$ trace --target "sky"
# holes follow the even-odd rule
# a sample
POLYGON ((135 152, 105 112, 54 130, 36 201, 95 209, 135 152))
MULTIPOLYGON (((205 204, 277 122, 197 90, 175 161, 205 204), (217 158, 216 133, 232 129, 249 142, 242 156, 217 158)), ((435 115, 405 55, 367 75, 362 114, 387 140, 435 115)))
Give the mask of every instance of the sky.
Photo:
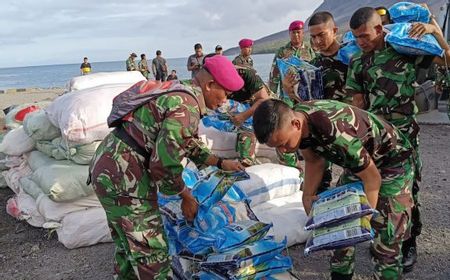
POLYGON ((0 0, 0 68, 8 67, 76 63, 82 62, 82 57, 87 56, 92 61, 109 61, 126 60, 131 52, 147 54, 147 58, 153 58, 156 50, 160 49, 166 58, 186 57, 193 53, 193 45, 198 42, 202 43, 205 52, 211 52, 218 43, 225 49, 236 46, 238 41, 243 38, 257 39, 286 29, 291 21, 299 19, 304 20, 324 1, 320 0, 228 0, 168 0, 164 1, 144 0, 19 0, 0 0))

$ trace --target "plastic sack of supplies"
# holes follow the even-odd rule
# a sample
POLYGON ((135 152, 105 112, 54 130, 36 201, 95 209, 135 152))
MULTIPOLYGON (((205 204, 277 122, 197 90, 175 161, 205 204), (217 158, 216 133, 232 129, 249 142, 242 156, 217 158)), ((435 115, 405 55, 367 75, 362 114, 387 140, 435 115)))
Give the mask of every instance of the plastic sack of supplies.
POLYGON ((349 65, 350 62, 352 57, 361 50, 357 44, 356 41, 351 41, 347 43, 340 48, 337 54, 336 59, 347 65, 349 65))
POLYGON ((88 75, 80 76, 72 78, 68 83, 66 87, 68 91, 73 91, 82 90, 99 86, 107 84, 120 84, 124 83, 129 84, 133 84, 146 79, 139 71, 118 71, 116 72, 101 72, 88 75))
POLYGON ((4 137, 0 145, 0 152, 8 155, 15 156, 19 156, 30 151, 34 149, 35 145, 35 141, 27 135, 22 125, 18 127, 13 129, 8 132, 4 137))
MULTIPOLYGON (((236 132, 238 128, 234 125, 230 118, 232 116, 246 111, 250 108, 250 104, 243 104, 238 102, 234 100, 227 100, 227 102, 209 115, 202 118, 203 124, 207 127, 213 127, 221 131, 232 132, 236 132)), ((248 130, 252 130, 252 117, 249 117, 240 127, 248 130)))
POLYGON ((216 238, 215 251, 221 252, 235 248, 262 239, 267 233, 272 226, 272 224, 263 223, 258 221, 249 220, 245 221, 241 221, 228 225, 224 227, 220 230, 216 232, 216 238))
MULTIPOLYGON (((286 59, 281 59, 277 58, 276 63, 279 69, 282 80, 289 73, 293 73, 296 77, 298 84, 297 94, 301 100, 305 101, 324 98, 322 75, 320 68, 318 68, 294 56, 292 56, 286 59)), ((282 91, 283 98, 288 98, 288 94, 282 91)))
POLYGON ((389 7, 389 14, 392 21, 396 23, 413 22, 418 22, 429 23, 431 14, 428 9, 418 4, 409 2, 399 2, 389 7))
POLYGON ((308 255, 313 252, 323 250, 332 250, 350 246, 373 239, 374 233, 371 227, 369 218, 366 216, 356 219, 350 220, 339 225, 315 229, 313 230, 311 235, 308 239, 305 246, 304 254, 308 255))
POLYGON ((250 265, 258 265, 269 261, 282 252, 286 247, 286 239, 281 242, 276 242, 271 238, 267 238, 262 240, 254 242, 254 243, 221 253, 213 254, 208 255, 205 260, 201 261, 199 264, 199 268, 205 270, 213 270, 224 274, 230 271, 236 271, 237 269, 244 268, 250 265))
POLYGON ((28 136, 32 138, 37 141, 40 140, 52 140, 60 136, 60 130, 51 123, 46 114, 45 110, 40 110, 29 113, 24 119, 23 124, 24 129, 28 136))
POLYGON ((348 220, 376 213, 377 211, 371 208, 363 189, 363 184, 360 182, 356 182, 325 191, 319 194, 319 199, 313 203, 310 216, 305 226, 305 230, 310 230, 336 224, 348 220))
POLYGON ((420 39, 411 38, 408 33, 411 27, 411 23, 395 23, 397 24, 386 25, 385 28, 389 31, 385 37, 385 41, 391 45, 397 52, 402 54, 409 55, 417 56, 424 55, 429 55, 442 57, 444 50, 440 46, 438 42, 435 37, 431 34, 426 34, 420 39))

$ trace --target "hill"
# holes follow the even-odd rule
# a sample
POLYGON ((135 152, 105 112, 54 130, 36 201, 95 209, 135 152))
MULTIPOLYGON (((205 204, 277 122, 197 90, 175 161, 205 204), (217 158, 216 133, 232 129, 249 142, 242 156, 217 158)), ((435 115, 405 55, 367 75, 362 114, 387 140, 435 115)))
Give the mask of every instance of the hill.
MULTIPOLYGON (((349 30, 348 23, 352 14, 360 7, 369 6, 377 7, 378 6, 384 6, 388 7, 399 1, 389 0, 379 0, 375 1, 365 0, 348 0, 344 1, 326 0, 314 11, 331 11, 335 19, 337 25, 342 33, 349 30)), ((289 41, 289 34, 287 29, 261 38, 255 41, 253 51, 254 54, 265 53, 273 53, 280 47, 289 41)), ((432 12, 437 18, 439 22, 443 24, 446 16, 447 8, 447 0, 430 0, 426 1, 420 0, 413 0, 409 2, 421 3, 426 2, 432 12)), ((239 53, 239 47, 236 47, 225 50, 224 55, 235 55, 239 53)), ((308 33, 305 29, 305 37, 308 38, 308 33)), ((305 21, 308 22, 309 18, 305 21)))

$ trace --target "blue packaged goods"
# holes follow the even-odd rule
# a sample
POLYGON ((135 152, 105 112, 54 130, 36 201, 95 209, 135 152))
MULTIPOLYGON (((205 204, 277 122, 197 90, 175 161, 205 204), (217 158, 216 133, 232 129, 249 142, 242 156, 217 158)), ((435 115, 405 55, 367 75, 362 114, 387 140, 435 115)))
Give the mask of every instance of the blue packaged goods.
POLYGON ((356 41, 356 39, 352 32, 351 31, 347 31, 342 37, 342 43, 345 44, 350 43, 348 42, 356 41))
POLYGON ((350 62, 352 57, 361 50, 357 44, 356 41, 351 41, 347 43, 340 48, 337 54, 337 60, 338 60, 347 65, 349 65, 350 62))
POLYGON ((286 247, 286 239, 281 242, 275 242, 272 237, 268 238, 221 253, 208 255, 205 260, 199 263, 199 268, 206 270, 214 270, 222 273, 226 273, 230 271, 235 271, 240 268, 244 268, 252 265, 255 266, 269 261, 281 253, 286 247))
MULTIPOLYGON (((243 104, 238 102, 234 100, 227 100, 227 102, 216 110, 210 113, 206 116, 202 118, 203 124, 207 127, 213 127, 221 131, 230 132, 236 132, 238 128, 235 126, 231 120, 231 116, 247 111, 250 107, 250 104, 243 104)), ((244 121, 244 122, 240 127, 247 130, 252 130, 252 117, 250 117, 244 121)))
POLYGON ((241 221, 227 225, 220 230, 215 233, 216 237, 215 252, 221 252, 235 248, 262 239, 267 233, 272 226, 272 224, 263 223, 258 221, 248 220, 244 221, 241 221))
POLYGON ((313 230, 311 235, 308 239, 305 246, 304 254, 308 255, 315 251, 326 250, 332 250, 356 245, 358 243, 364 242, 373 239, 374 235, 368 216, 365 216, 357 219, 350 220, 339 225, 315 229, 313 230))
POLYGON ((251 265, 244 268, 239 269, 239 271, 234 275, 230 275, 230 279, 237 279, 241 280, 248 279, 261 279, 268 276, 285 272, 292 268, 292 262, 291 258, 283 255, 279 255, 266 262, 256 265, 251 265))
POLYGON ((203 231, 203 232, 212 233, 225 226, 234 222, 235 222, 236 216, 235 209, 228 203, 224 201, 220 201, 210 208, 199 207, 197 215, 194 221, 195 227, 203 231))
POLYGON ((414 22, 418 22, 429 23, 431 14, 428 9, 418 4, 409 2, 399 2, 389 7, 389 12, 392 22, 397 23, 414 22))
POLYGON ((226 172, 221 170, 217 170, 209 175, 207 178, 204 178, 195 185, 192 191, 192 195, 196 198, 200 205, 208 209, 213 205, 222 199, 225 195, 233 186, 234 182, 241 180, 249 179, 249 175, 244 172, 226 172))
POLYGON ((198 280, 230 280, 230 278, 226 276, 221 275, 212 271, 201 271, 193 275, 193 279, 198 280))
POLYGON ((407 55, 419 56, 420 55, 429 55, 442 57, 444 50, 440 46, 438 42, 435 37, 431 34, 426 34, 420 39, 411 38, 408 33, 411 27, 411 23, 398 23, 394 24, 388 25, 384 27, 390 32, 385 36, 385 41, 388 43, 399 53, 407 55))
MULTIPOLYGON (((323 88, 322 75, 320 68, 318 68, 294 56, 292 56, 286 59, 281 59, 277 58, 276 62, 280 72, 281 77, 282 81, 288 73, 294 74, 298 82, 297 95, 301 100, 305 101, 324 98, 323 88)), ((289 98, 287 94, 282 90, 281 94, 283 98, 289 98)))
POLYGON ((186 224, 179 226, 178 231, 178 241, 182 244, 183 248, 187 249, 189 254, 198 255, 202 255, 206 254, 211 253, 216 242, 216 237, 203 233, 199 230, 186 224))
POLYGON ((360 182, 356 182, 327 190, 319 194, 319 199, 313 203, 310 216, 305 226, 305 230, 310 230, 340 223, 349 220, 376 213, 377 211, 371 208, 363 189, 363 184, 360 182))
POLYGON ((199 181, 199 177, 197 172, 191 169, 187 168, 185 168, 182 173, 182 178, 185 184, 188 188, 193 188, 194 185, 199 181))

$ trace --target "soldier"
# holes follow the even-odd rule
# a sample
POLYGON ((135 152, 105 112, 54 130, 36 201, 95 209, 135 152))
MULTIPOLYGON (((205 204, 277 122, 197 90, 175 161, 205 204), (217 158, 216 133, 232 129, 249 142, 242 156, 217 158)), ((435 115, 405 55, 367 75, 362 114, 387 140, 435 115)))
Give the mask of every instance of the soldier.
POLYGON ((253 68, 253 60, 251 56, 252 52, 253 42, 253 40, 249 39, 243 39, 239 41, 240 53, 239 55, 234 58, 233 63, 235 65, 241 66, 242 67, 253 68))
MULTIPOLYGON (((286 45, 282 47, 277 51, 273 60, 272 66, 269 77, 269 87, 272 92, 281 94, 281 80, 280 72, 276 63, 276 58, 288 58, 291 56, 295 56, 309 62, 315 57, 315 54, 311 47, 304 44, 303 39, 303 31, 304 23, 301 21, 294 21, 290 24, 289 29, 290 41, 286 45)), ((280 96, 284 99, 288 97, 280 96)))
MULTIPOLYGON (((294 152, 300 150, 305 160, 305 173, 303 191, 303 203, 305 210, 309 213, 323 175, 326 160, 345 168, 339 183, 344 184, 361 180, 370 205, 379 211, 379 215, 372 217, 371 224, 375 232, 374 247, 375 279, 400 279, 402 274, 401 253, 402 240, 408 232, 413 201, 411 191, 414 174, 414 164, 411 158, 412 148, 407 138, 396 128, 373 114, 347 104, 332 100, 310 101, 295 105, 292 110, 285 102, 277 100, 266 100, 256 110, 253 117, 253 124, 257 140, 283 152, 294 152)), ((354 246, 333 251, 331 262, 331 279, 351 279, 354 271, 354 246)))
POLYGON ((183 168, 181 161, 186 156, 198 164, 214 165, 225 170, 242 170, 243 166, 235 161, 221 159, 211 154, 197 137, 198 122, 207 109, 215 109, 224 103, 228 93, 240 89, 244 84, 231 62, 224 56, 218 56, 208 60, 195 76, 191 86, 174 81, 160 83, 152 81, 138 83, 128 90, 115 98, 112 112, 108 120, 109 126, 116 126, 115 130, 107 136, 98 148, 90 166, 91 179, 96 193, 105 210, 112 236, 116 246, 115 259, 115 274, 120 279, 172 279, 171 258, 168 253, 167 241, 157 203, 157 191, 169 195, 179 195, 182 199, 181 209, 186 219, 192 221, 196 215, 198 204, 184 184, 181 175, 183 168))
POLYGON ((135 53, 131 53, 129 57, 126 61, 126 67, 127 71, 135 71, 137 70, 136 66, 135 59, 137 56, 135 53))
MULTIPOLYGON (((416 68, 428 68, 434 62, 441 65, 445 64, 445 58, 426 56, 407 56, 397 53, 389 44, 385 43, 382 22, 375 9, 368 7, 364 7, 356 11, 352 16, 350 22, 350 27, 362 51, 354 56, 350 63, 346 83, 347 92, 353 97, 353 105, 367 110, 390 122, 409 138, 415 150, 416 168, 416 178, 413 188, 413 194, 415 201, 412 217, 413 225, 411 231, 411 239, 405 240, 403 248, 405 272, 412 270, 417 259, 416 238, 420 233, 422 225, 420 217, 418 198, 421 164, 418 147, 419 139, 419 128, 416 118, 417 109, 414 99, 415 90, 413 84, 416 79, 416 68)), ((441 30, 433 18, 431 24, 419 23, 414 23, 410 31, 410 37, 419 38, 426 34, 433 34, 445 52, 446 60, 450 60, 450 48, 444 38, 441 30)))
POLYGON ((147 79, 149 79, 149 73, 148 63, 146 59, 146 55, 145 54, 141 54, 141 59, 138 63, 138 68, 142 75, 147 79))

